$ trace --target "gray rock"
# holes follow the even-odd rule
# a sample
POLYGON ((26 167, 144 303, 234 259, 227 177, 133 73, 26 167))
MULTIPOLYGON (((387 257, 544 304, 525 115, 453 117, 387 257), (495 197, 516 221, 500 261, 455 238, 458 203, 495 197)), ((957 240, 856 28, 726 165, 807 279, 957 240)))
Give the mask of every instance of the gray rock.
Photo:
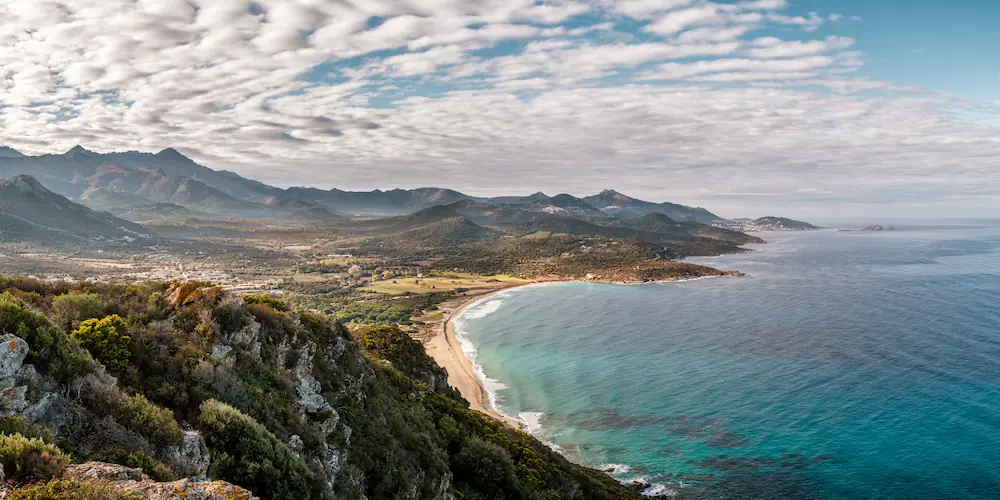
POLYGON ((25 358, 29 351, 29 344, 24 340, 11 334, 5 334, 0 337, 0 379, 6 379, 14 377, 17 372, 21 367, 25 358))
POLYGON ((299 435, 292 435, 289 439, 287 443, 288 448, 292 451, 297 454, 301 454, 304 448, 304 443, 299 435))
POLYGON ((235 356, 233 353, 233 347, 226 345, 220 344, 214 346, 211 356, 214 359, 230 364, 235 363, 235 356))
POLYGON ((29 404, 27 400, 27 386, 19 386, 19 387, 0 389, 0 414, 8 414, 14 412, 20 412, 26 409, 29 404))
POLYGON ((196 431, 185 431, 181 445, 169 447, 165 453, 168 464, 177 471, 200 478, 206 477, 208 469, 211 463, 211 456, 204 438, 196 431))

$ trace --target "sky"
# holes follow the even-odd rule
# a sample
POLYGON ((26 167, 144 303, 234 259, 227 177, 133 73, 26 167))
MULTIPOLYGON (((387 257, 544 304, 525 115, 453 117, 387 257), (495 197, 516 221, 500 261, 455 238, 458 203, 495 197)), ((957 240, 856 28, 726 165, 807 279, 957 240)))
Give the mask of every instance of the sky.
POLYGON ((455 0, 0 0, 0 143, 28 154, 60 153, 78 144, 97 152, 175 148, 207 166, 231 171, 275 185, 351 189, 438 186, 478 195, 568 192, 583 196, 609 187, 636 197, 708 207, 722 216, 1000 216, 1000 3, 995 0, 920 1, 916 0, 455 0))

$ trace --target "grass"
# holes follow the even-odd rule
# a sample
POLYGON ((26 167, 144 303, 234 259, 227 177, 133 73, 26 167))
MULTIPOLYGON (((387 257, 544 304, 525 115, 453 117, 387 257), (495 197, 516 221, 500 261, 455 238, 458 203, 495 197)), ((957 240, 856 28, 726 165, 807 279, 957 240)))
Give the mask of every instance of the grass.
POLYGON ((365 292, 378 293, 392 295, 400 295, 408 292, 415 294, 451 291, 462 288, 474 288, 504 284, 517 284, 531 282, 529 280, 503 275, 486 276, 467 273, 450 273, 445 275, 420 278, 400 278, 378 281, 371 285, 358 289, 365 292))

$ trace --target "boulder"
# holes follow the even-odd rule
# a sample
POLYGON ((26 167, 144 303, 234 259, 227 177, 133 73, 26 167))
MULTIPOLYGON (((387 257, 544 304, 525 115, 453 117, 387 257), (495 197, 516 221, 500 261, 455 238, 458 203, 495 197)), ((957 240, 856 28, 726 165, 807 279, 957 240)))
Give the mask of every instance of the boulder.
POLYGON ((0 337, 0 380, 9 379, 13 378, 21 367, 25 358, 29 351, 29 344, 24 340, 11 334, 5 334, 0 337))
POLYGON ((184 474, 189 474, 199 478, 207 477, 208 469, 211 463, 211 455, 204 439, 198 431, 185 431, 181 445, 169 447, 165 453, 167 462, 173 469, 184 474))

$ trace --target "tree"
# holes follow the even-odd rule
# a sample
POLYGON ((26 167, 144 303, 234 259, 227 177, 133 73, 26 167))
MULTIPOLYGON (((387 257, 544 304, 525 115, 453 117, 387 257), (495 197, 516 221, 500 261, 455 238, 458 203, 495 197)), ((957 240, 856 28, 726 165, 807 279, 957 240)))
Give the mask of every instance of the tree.
POLYGON ((93 356, 111 370, 123 370, 128 366, 130 355, 129 347, 131 339, 127 334, 128 324, 117 315, 112 315, 101 319, 90 319, 82 322, 78 328, 70 335, 93 356))

